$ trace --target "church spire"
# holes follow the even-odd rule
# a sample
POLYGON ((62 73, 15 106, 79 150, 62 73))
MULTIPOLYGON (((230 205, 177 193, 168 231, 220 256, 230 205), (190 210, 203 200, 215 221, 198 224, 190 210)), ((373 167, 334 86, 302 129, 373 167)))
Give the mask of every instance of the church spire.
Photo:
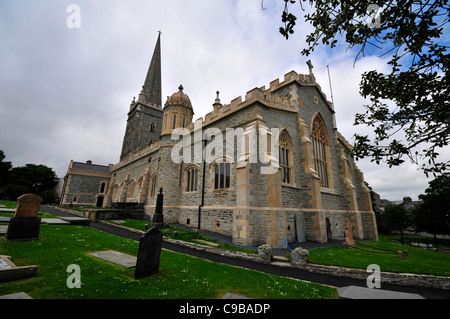
POLYGON ((158 108, 162 108, 161 69, 161 58, 160 37, 161 33, 160 30, 157 41, 153 55, 147 74, 141 93, 139 97, 139 100, 143 99, 143 101, 138 101, 148 104, 156 104, 158 108))

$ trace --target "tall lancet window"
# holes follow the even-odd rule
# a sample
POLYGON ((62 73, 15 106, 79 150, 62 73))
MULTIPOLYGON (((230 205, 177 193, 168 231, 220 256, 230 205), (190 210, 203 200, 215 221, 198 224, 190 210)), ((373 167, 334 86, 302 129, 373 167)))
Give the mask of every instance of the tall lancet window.
POLYGON ((293 184, 292 173, 293 158, 292 143, 287 132, 284 130, 280 136, 279 145, 279 162, 281 170, 282 182, 288 184, 293 184))
POLYGON ((317 115, 314 120, 312 126, 311 137, 313 145, 314 159, 315 169, 320 178, 321 187, 329 188, 329 176, 327 158, 327 149, 329 145, 328 137, 324 121, 320 115, 317 115))

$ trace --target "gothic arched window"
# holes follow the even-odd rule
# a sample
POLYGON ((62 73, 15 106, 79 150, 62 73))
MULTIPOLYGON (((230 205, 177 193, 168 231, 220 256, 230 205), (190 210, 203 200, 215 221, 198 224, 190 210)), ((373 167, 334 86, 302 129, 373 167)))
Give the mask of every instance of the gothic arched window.
POLYGON ((187 170, 185 174, 186 178, 186 192, 193 192, 197 191, 198 187, 198 183, 199 169, 195 167, 192 167, 187 170))
POLYGON ((127 198, 131 199, 135 198, 136 182, 134 179, 130 182, 129 188, 128 189, 127 198))
POLYGON ((292 184, 293 182, 292 174, 293 158, 292 143, 287 132, 283 131, 284 132, 280 135, 279 146, 279 161, 281 172, 282 182, 288 184, 292 184))
POLYGON ((329 188, 329 176, 327 158, 327 149, 329 146, 328 135, 326 129, 325 124, 321 116, 317 115, 313 122, 311 133, 311 139, 313 144, 313 148, 314 160, 315 169, 320 178, 321 187, 329 188))
POLYGON ((230 188, 230 178, 231 170, 230 163, 222 162, 223 163, 219 163, 215 164, 214 169, 214 190, 230 188))
POLYGON ((150 188, 149 197, 153 197, 155 196, 156 188, 156 183, 157 181, 156 174, 152 176, 150 180, 150 188))

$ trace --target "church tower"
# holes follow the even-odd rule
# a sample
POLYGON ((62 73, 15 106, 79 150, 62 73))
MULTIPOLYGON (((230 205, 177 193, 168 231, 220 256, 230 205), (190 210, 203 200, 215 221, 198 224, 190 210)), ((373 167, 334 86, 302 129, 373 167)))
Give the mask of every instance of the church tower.
POLYGON ((120 159, 122 161, 131 154, 140 151, 158 140, 162 130, 162 124, 163 112, 162 108, 161 67, 161 59, 160 34, 159 34, 151 62, 143 85, 137 101, 133 98, 128 115, 127 124, 120 159))

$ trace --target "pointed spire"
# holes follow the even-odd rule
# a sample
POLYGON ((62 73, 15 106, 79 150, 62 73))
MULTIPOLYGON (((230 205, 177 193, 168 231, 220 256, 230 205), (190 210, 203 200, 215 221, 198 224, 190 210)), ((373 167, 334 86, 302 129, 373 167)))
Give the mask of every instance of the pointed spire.
POLYGON ((159 32, 158 38, 150 65, 147 74, 142 90, 140 97, 140 99, 143 98, 145 103, 150 104, 152 103, 157 105, 160 109, 162 105, 161 80, 161 57, 160 38, 161 32, 159 32))

